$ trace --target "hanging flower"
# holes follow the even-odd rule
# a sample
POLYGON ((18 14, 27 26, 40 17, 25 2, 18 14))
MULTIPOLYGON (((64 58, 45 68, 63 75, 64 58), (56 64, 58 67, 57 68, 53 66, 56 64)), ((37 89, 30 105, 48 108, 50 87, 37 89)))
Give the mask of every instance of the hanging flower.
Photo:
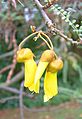
POLYGON ((37 82, 41 80, 40 79, 42 76, 45 70, 46 70, 44 81, 44 94, 45 92, 44 97, 44 102, 48 101, 50 99, 58 93, 57 80, 57 73, 61 68, 62 70, 63 64, 63 63, 61 59, 56 57, 56 55, 54 51, 52 50, 48 50, 44 51, 40 59, 40 61, 37 68, 34 81, 35 83, 35 88, 37 83, 37 82))
POLYGON ((34 56, 33 52, 28 48, 23 48, 17 51, 17 61, 20 62, 24 62, 25 66, 25 77, 24 86, 29 88, 30 91, 33 91, 37 93, 39 92, 39 80, 36 84, 36 87, 34 87, 34 79, 37 67, 36 63, 33 58, 34 56))
POLYGON ((38 85, 36 85, 39 80, 40 83, 40 79, 42 76, 49 63, 53 60, 54 57, 55 59, 55 52, 52 50, 48 50, 44 51, 40 59, 40 61, 37 68, 34 81, 35 85, 35 87, 38 85))
POLYGON ((24 85, 26 88, 27 86, 30 91, 34 91, 35 93, 39 93, 40 84, 40 80, 44 72, 45 72, 44 83, 44 102, 48 101, 50 99, 58 93, 57 80, 57 74, 60 69, 62 69, 63 65, 62 59, 58 58, 53 49, 53 45, 50 39, 46 34, 41 31, 36 31, 34 32, 30 35, 25 38, 19 45, 19 49, 17 53, 17 61, 20 62, 24 62, 25 66, 25 78, 24 85), (36 63, 33 58, 34 56, 33 52, 28 48, 22 48, 21 50, 21 48, 28 39, 32 37, 33 35, 34 37, 34 41, 35 41, 39 38, 43 40, 46 44, 50 50, 45 50, 42 54, 42 55, 38 64, 38 65, 37 67, 36 63))
POLYGON ((61 59, 59 57, 58 59, 54 59, 48 66, 45 74, 44 83, 44 94, 45 92, 44 97, 44 102, 48 101, 50 99, 58 93, 57 80, 57 73, 61 68, 62 70, 63 64, 63 63, 61 59))

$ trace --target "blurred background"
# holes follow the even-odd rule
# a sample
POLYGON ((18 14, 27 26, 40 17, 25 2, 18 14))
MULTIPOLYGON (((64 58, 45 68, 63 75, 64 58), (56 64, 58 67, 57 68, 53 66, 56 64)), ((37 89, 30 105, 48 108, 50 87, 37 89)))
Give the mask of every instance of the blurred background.
MULTIPOLYGON (((77 46, 72 44, 56 34, 52 35, 46 25, 42 16, 40 12, 36 6, 34 1, 32 0, 23 0, 19 1, 11 0, 0 0, 0 119, 81 119, 82 117, 82 47, 81 45, 77 46), (43 30, 51 39, 53 43, 54 47, 54 49, 57 55, 63 59, 64 65, 63 69, 59 72, 58 73, 58 80, 59 94, 46 103, 43 102, 43 78, 42 76, 41 83, 41 89, 39 94, 37 95, 30 92, 25 88, 23 87, 24 73, 24 65, 16 62, 16 54, 17 48, 19 44, 24 38, 32 33, 32 32, 30 28, 31 25, 36 26, 37 31, 38 30, 43 30)), ((55 4, 58 4, 63 9, 69 12, 71 15, 70 19, 76 19, 76 23, 80 25, 81 25, 82 21, 82 0, 60 0, 55 4)), ((51 8, 47 9, 46 8, 46 13, 56 26, 59 29, 66 35, 74 40, 77 40, 77 36, 73 31, 73 30, 68 23, 67 23, 63 20, 62 19, 60 15, 56 14, 56 12, 51 10, 51 8)), ((39 40, 38 39, 35 43, 32 39, 29 39, 25 45, 24 47, 28 47, 32 49, 32 50, 36 56, 36 62, 40 58, 41 54, 47 47, 43 41, 39 40)), ((39 0, 42 5, 46 4, 47 0, 39 0)))

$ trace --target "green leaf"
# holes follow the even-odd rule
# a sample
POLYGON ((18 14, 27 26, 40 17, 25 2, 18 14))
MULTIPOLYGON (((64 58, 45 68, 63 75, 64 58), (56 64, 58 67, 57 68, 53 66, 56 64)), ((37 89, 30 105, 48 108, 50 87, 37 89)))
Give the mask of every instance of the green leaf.
POLYGON ((56 8, 61 11, 61 7, 56 8))
POLYGON ((58 15, 62 12, 58 11, 57 14, 58 15))
POLYGON ((57 4, 55 4, 56 9, 59 5, 57 4))
POLYGON ((66 19, 65 15, 64 17, 63 15, 62 20, 66 19))
POLYGON ((76 24, 77 29, 79 26, 79 24, 76 24))
POLYGON ((66 15, 67 15, 67 11, 64 11, 63 14, 66 15))
POLYGON ((75 19, 73 20, 72 21, 73 24, 76 23, 76 20, 75 19))
POLYGON ((60 12, 64 12, 64 9, 61 9, 60 12))
POLYGON ((72 26, 72 22, 69 22, 69 25, 72 26))
POLYGON ((66 17, 65 22, 69 22, 69 19, 67 18, 66 17))

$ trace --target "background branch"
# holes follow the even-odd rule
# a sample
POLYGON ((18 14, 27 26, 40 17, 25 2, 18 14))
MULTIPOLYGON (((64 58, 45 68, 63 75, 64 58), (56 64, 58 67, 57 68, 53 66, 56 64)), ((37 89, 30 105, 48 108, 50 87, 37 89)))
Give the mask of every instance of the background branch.
POLYGON ((10 96, 12 97, 8 97, 0 99, 0 103, 5 103, 5 102, 10 100, 19 99, 19 97, 17 96, 10 96))
POLYGON ((24 73, 23 69, 13 77, 9 82, 1 83, 0 87, 5 86, 3 87, 8 86, 22 79, 24 75, 24 73))
POLYGON ((20 107, 20 119, 24 119, 24 112, 23 107, 24 109, 23 104, 23 93, 24 85, 24 81, 22 81, 20 87, 20 89, 19 99, 20 107))
POLYGON ((11 65, 9 65, 0 70, 0 74, 3 73, 8 70, 12 67, 12 63, 11 65))
POLYGON ((17 45, 15 36, 16 32, 16 31, 15 29, 12 35, 12 40, 14 48, 14 53, 12 66, 7 77, 7 81, 9 81, 11 78, 14 72, 14 71, 16 64, 17 60, 16 62, 16 57, 17 45))
MULTIPOLYGON (((7 87, 1 86, 0 85, 0 90, 3 90, 8 91, 12 93, 20 95, 20 90, 19 90, 15 88, 6 86, 7 87)), ((34 97, 34 95, 28 94, 23 91, 22 94, 23 95, 27 97, 32 98, 34 97)))
POLYGON ((7 58, 5 57, 13 56, 14 52, 15 51, 12 51, 8 52, 4 54, 0 55, 0 59, 7 58))
POLYGON ((55 34, 54 33, 58 34, 62 37, 67 41, 69 41, 74 44, 78 44, 76 45, 81 44, 81 42, 75 41, 72 39, 63 34, 61 31, 56 28, 51 20, 46 13, 43 8, 45 8, 40 4, 39 0, 34 0, 35 3, 39 9, 41 13, 43 18, 44 18, 45 22, 47 25, 51 32, 51 33, 55 34))

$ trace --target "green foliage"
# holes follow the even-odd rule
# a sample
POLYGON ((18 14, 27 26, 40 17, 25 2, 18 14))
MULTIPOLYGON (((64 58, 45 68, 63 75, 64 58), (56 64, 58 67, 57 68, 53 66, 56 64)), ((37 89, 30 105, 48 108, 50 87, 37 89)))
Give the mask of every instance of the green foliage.
POLYGON ((72 30, 77 33, 77 35, 81 37, 82 35, 82 22, 81 20, 81 25, 79 27, 79 23, 78 25, 76 19, 74 19, 70 20, 71 15, 71 11, 67 11, 65 10, 57 4, 56 3, 53 7, 52 6, 50 10, 52 11, 55 10, 56 14, 61 16, 62 20, 64 20, 67 24, 68 22, 69 26, 70 26, 74 29, 72 30))

